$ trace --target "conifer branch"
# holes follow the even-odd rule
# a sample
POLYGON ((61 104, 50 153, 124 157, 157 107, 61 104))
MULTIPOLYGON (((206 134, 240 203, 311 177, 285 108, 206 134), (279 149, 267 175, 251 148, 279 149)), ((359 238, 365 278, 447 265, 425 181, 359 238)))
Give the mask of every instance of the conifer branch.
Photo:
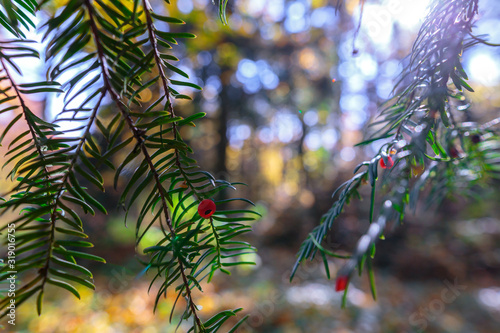
MULTIPOLYGON (((460 158, 455 151, 447 151, 441 145, 437 136, 440 131, 449 132, 459 127, 448 99, 455 96, 463 96, 462 90, 474 91, 466 82, 468 78, 461 64, 462 52, 474 44, 465 42, 465 38, 471 31, 474 19, 478 12, 478 0, 463 0, 445 1, 435 0, 413 46, 409 60, 409 65, 405 68, 395 89, 404 88, 396 97, 387 102, 387 106, 381 113, 383 119, 373 124, 380 127, 370 138, 358 145, 362 145, 390 138, 371 161, 363 162, 354 169, 355 176, 349 181, 340 186, 336 192, 344 188, 340 196, 328 213, 323 216, 319 225, 303 243, 300 249, 296 263, 292 271, 292 279, 300 262, 308 258, 313 259, 317 251, 321 252, 326 269, 328 270, 325 254, 333 255, 321 247, 321 243, 350 196, 357 193, 357 188, 365 176, 372 187, 371 208, 374 204, 374 191, 378 178, 378 163, 384 169, 390 169, 391 183, 397 183, 396 188, 406 191, 395 191, 384 200, 384 206, 372 224, 372 210, 370 209, 370 226, 367 232, 359 241, 353 255, 339 272, 340 290, 344 290, 348 278, 357 267, 360 273, 368 257, 374 255, 374 244, 383 233, 385 225, 397 215, 402 219, 407 205, 413 206, 421 188, 429 179, 429 171, 421 176, 419 181, 410 185, 409 180, 412 176, 412 168, 416 165, 424 169, 425 161, 440 161, 441 165, 435 162, 429 163, 429 169, 433 169, 440 165, 447 167, 446 163, 460 158), (437 157, 433 157, 426 153, 429 145, 437 157), (450 80, 458 92, 453 92, 450 86, 450 80), (358 173, 361 167, 367 167, 365 171, 358 173)), ((373 279, 369 279, 374 292, 373 279)), ((369 275, 374 276, 369 265, 369 275)))
MULTIPOLYGON (((145 11, 146 21, 149 35, 149 39, 152 46, 156 65, 161 79, 166 98, 166 102, 171 118, 175 118, 175 114, 170 94, 168 79, 165 73, 160 56, 160 52, 158 48, 157 37, 155 31, 153 20, 151 16, 151 7, 148 0, 142 0, 145 11)), ((190 188, 191 192, 196 198, 199 203, 203 199, 197 191, 183 168, 178 149, 174 147, 175 155, 176 165, 182 176, 186 185, 190 188)), ((221 249, 219 240, 219 236, 215 227, 212 219, 210 219, 211 229, 216 241, 218 269, 221 267, 221 249)), ((174 134, 174 138, 178 140, 180 137, 177 126, 177 124, 174 120, 172 123, 172 130, 174 134)))
MULTIPOLYGON (((34 145, 39 156, 42 160, 44 158, 44 154, 42 148, 38 139, 34 128, 28 118, 26 111, 28 109, 16 83, 13 79, 4 61, 4 56, 0 53, 0 61, 8 79, 11 85, 15 92, 15 94, 21 105, 22 112, 26 121, 31 136, 33 140, 34 145)), ((44 171, 46 179, 49 179, 49 172, 45 166, 44 171)))
MULTIPOLYGON (((98 29, 94 19, 94 10, 90 0, 83 0, 87 8, 89 16, 89 20, 93 38, 97 48, 97 53, 101 68, 104 84, 104 88, 109 94, 125 120, 135 139, 146 161, 153 176, 155 184, 159 194, 162 206, 163 214, 170 232, 172 240, 177 236, 168 212, 169 210, 167 200, 168 195, 161 182, 159 174, 148 151, 143 138, 143 134, 134 124, 125 105, 118 94, 114 90, 110 82, 109 75, 106 65, 103 48, 102 47, 98 29)), ((197 313, 197 309, 192 297, 192 292, 185 271, 184 263, 177 257, 177 262, 179 266, 180 273, 186 293, 188 305, 191 309, 197 326, 202 329, 203 325, 197 313)), ((168 88, 164 91, 168 99, 169 93, 168 88)), ((155 50, 155 57, 157 55, 155 50)))
POLYGON ((55 228, 58 217, 57 211, 61 203, 61 198, 66 189, 69 184, 69 179, 70 175, 78 161, 87 137, 90 133, 92 127, 97 116, 98 111, 103 100, 106 94, 105 91, 103 91, 92 111, 83 134, 78 145, 75 150, 69 166, 66 169, 59 188, 56 192, 55 202, 52 209, 50 216, 51 225, 50 242, 49 250, 47 254, 47 258, 44 267, 39 270, 43 274, 43 278, 41 286, 41 292, 43 292, 45 284, 47 281, 50 265, 50 259, 53 253, 55 238, 55 228))
MULTIPOLYGON (((175 113, 170 94, 168 79, 163 68, 159 50, 153 21, 151 15, 151 7, 148 0, 142 0, 145 15, 149 38, 149 40, 152 46, 156 66, 158 70, 161 80, 166 99, 166 102, 171 118, 175 118, 175 113)), ((181 163, 178 149, 174 148, 177 168, 181 173, 187 185, 195 196, 199 203, 202 199, 190 181, 181 163)), ((180 139, 180 138, 175 120, 172 124, 172 130, 174 135, 174 139, 180 139)))

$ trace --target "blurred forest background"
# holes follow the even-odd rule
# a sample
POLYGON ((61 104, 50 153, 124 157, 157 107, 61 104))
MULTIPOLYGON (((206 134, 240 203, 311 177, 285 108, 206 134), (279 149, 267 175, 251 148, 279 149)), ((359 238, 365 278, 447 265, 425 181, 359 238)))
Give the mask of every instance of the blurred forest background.
MULTIPOLYGON (((229 0, 228 27, 220 23, 216 7, 208 0, 179 0, 168 6, 155 1, 155 12, 181 18, 187 22, 186 29, 199 37, 173 50, 182 61, 180 68, 190 74, 190 80, 204 88, 200 93, 186 90, 195 100, 176 104, 178 114, 184 116, 202 111, 208 114, 195 128, 183 128, 200 164, 217 178, 248 183, 240 195, 254 201, 263 217, 253 225, 253 231, 248 241, 258 248, 257 265, 234 271, 233 278, 218 275, 198 298, 205 318, 216 310, 241 306, 250 316, 239 332, 295 333, 362 332, 499 332, 500 322, 500 216, 497 190, 485 189, 481 198, 474 202, 449 197, 441 207, 421 207, 406 217, 403 226, 396 226, 378 246, 375 267, 379 299, 373 302, 366 276, 353 278, 345 311, 340 308, 341 293, 334 293, 334 281, 327 281, 321 262, 308 262, 300 268, 292 284, 288 278, 300 244, 332 204, 331 192, 350 176, 355 165, 378 151, 378 146, 354 147, 365 135, 367 126, 377 115, 381 103, 390 96, 426 12, 427 0, 375 0, 366 2, 360 32, 355 37, 360 18, 359 1, 347 1, 339 13, 335 14, 335 0, 229 0)), ((81 289, 82 302, 67 293, 47 295, 43 316, 36 317, 34 299, 18 309, 16 329, 20 332, 141 332, 145 333, 174 332, 168 320, 172 299, 162 300, 156 314, 152 313, 154 293, 147 294, 148 278, 141 275, 143 267, 138 261, 143 249, 155 243, 155 233, 151 231, 138 248, 134 248, 133 212, 128 215, 129 227, 124 226, 124 214, 118 206, 120 193, 111 188, 98 195, 108 203, 109 216, 87 217, 86 230, 95 246, 91 253, 104 257, 109 264, 92 264, 97 292, 81 289)), ((478 45, 463 56, 475 93, 470 94, 475 120, 484 122, 497 117, 500 104, 500 55, 498 49, 478 45)), ((349 253, 368 224, 368 205, 357 201, 342 215, 327 241, 326 249, 349 253)), ((500 42, 500 2, 493 0, 482 0, 475 35, 488 34, 492 42, 500 42)), ((61 99, 41 99, 31 101, 33 107, 50 119, 60 111, 61 99)), ((34 81, 33 76, 45 77, 45 69, 32 62, 21 64, 26 76, 18 80, 34 81)), ((143 94, 144 102, 156 99, 160 89, 154 86, 143 94)), ((343 262, 331 260, 332 276, 343 262)), ((102 166, 102 176, 112 178, 113 171, 102 166)), ((10 184, 2 176, 0 188, 7 189, 10 184)), ((9 120, 0 118, 1 126, 6 126, 9 120)), ((30 38, 40 40, 40 35, 30 34, 30 38)))

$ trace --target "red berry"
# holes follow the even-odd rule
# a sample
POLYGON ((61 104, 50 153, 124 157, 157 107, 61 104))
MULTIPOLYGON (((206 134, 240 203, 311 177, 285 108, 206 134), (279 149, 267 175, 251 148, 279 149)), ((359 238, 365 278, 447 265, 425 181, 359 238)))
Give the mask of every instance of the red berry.
POLYGON ((480 138, 482 137, 477 134, 471 136, 471 140, 473 144, 477 144, 481 142, 482 139, 480 138))
POLYGON ((460 153, 457 148, 452 146, 452 147, 449 148, 449 153, 451 158, 456 159, 460 157, 460 153))
POLYGON ((342 291, 343 291, 346 289, 348 281, 348 276, 339 276, 336 281, 336 285, 335 289, 337 292, 342 291))
POLYGON ((394 165, 394 161, 391 156, 387 156, 387 164, 385 163, 383 158, 380 159, 380 165, 382 169, 391 169, 394 165))
POLYGON ((198 208, 198 212, 200 216, 206 219, 210 218, 216 210, 216 206, 214 202, 209 199, 205 199, 199 204, 198 208))

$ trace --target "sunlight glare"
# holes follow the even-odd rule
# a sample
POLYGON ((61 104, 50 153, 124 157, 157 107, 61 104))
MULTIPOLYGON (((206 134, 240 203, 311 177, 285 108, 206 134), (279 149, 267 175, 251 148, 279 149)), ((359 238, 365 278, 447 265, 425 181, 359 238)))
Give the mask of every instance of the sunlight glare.
POLYGON ((492 56, 492 54, 484 52, 474 52, 470 57, 467 65, 469 71, 467 71, 470 75, 470 79, 486 86, 494 86, 500 83, 500 78, 499 61, 492 56))
POLYGON ((416 29, 423 21, 427 14, 430 0, 411 1, 389 0, 388 8, 392 8, 391 7, 396 9, 393 14, 395 18, 399 25, 406 29, 416 29))
POLYGON ((362 28, 375 43, 387 45, 392 41, 393 23, 396 23, 403 28, 409 30, 415 30, 423 21, 427 13, 430 0, 413 1, 387 0, 379 4, 366 4, 363 15, 362 28))

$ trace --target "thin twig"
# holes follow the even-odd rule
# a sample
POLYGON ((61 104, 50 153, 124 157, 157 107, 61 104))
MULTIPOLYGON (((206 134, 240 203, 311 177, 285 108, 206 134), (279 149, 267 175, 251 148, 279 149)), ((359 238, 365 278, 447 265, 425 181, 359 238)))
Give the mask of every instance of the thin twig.
MULTIPOLYGON (((154 25, 151 15, 150 10, 151 7, 148 0, 142 0, 147 23, 149 38, 151 45, 152 45, 156 66, 158 69, 159 75, 162 81, 162 83, 167 102, 167 106, 169 110, 171 118, 175 118, 175 114, 170 94, 168 79, 166 76, 163 66, 161 65, 162 61, 160 57, 160 53, 158 47, 154 25)), ((201 201, 201 198, 190 181, 180 161, 179 151, 175 147, 174 151, 175 151, 176 164, 178 168, 186 182, 186 185, 190 188, 192 192, 199 202, 201 201)), ((178 131, 176 122, 172 122, 172 130, 174 134, 174 139, 180 139, 178 131)))

